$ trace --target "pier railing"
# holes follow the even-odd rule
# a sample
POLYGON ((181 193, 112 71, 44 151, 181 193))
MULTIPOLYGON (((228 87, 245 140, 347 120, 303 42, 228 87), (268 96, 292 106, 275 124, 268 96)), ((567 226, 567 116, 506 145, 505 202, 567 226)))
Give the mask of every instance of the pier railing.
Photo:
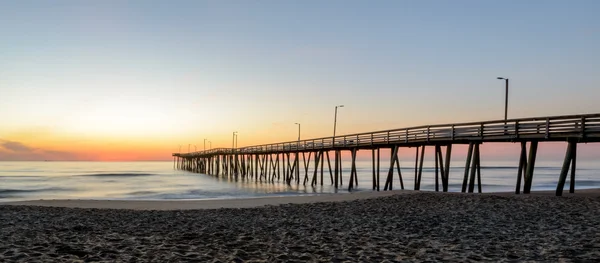
POLYGON ((446 142, 450 143, 480 141, 484 142, 504 141, 537 140, 543 141, 560 140, 576 137, 584 141, 588 138, 600 138, 600 114, 588 114, 586 115, 577 115, 530 118, 449 124, 429 125, 380 131, 353 134, 302 140, 245 147, 235 149, 227 148, 216 148, 211 150, 188 153, 174 153, 173 156, 201 156, 215 154, 251 154, 258 153, 281 152, 312 151, 322 149, 353 148, 366 148, 390 144, 416 144, 441 143, 446 142))

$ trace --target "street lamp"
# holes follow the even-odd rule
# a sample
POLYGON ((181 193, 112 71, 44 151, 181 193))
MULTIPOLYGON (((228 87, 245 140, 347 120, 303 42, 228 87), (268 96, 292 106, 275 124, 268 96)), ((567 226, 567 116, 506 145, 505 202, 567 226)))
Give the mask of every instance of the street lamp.
POLYGON ((336 125, 337 121, 337 111, 338 107, 340 108, 345 106, 343 105, 337 105, 339 106, 335 106, 334 124, 334 131, 333 135, 334 143, 335 143, 336 125))
POLYGON ((300 123, 294 123, 298 125, 298 141, 300 141, 300 133, 301 129, 300 131, 301 127, 300 123))
POLYGON ((233 131, 232 144, 232 152, 234 148, 235 150, 235 136, 236 138, 237 131, 235 131, 234 133, 233 131))
POLYGON ((506 125, 507 115, 508 99, 509 83, 509 79, 507 78, 501 77, 497 77, 498 80, 505 80, 505 113, 504 117, 505 123, 506 125))

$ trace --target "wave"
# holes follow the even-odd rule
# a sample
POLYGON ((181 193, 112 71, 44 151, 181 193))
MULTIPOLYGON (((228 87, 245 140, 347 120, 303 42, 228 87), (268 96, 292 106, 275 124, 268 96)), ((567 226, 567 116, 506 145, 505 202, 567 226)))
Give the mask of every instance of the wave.
POLYGON ((158 194, 158 192, 152 191, 137 191, 133 192, 130 192, 125 195, 129 195, 138 196, 141 195, 149 195, 158 194))
POLYGON ((29 189, 4 189, 0 188, 0 198, 6 198, 13 197, 19 195, 35 193, 46 192, 68 191, 72 191, 73 190, 68 188, 52 187, 48 187, 50 188, 29 189))
POLYGON ((153 176, 156 174, 144 173, 96 173, 92 174, 87 174, 75 175, 73 176, 80 177, 130 177, 149 176, 153 176))
POLYGON ((45 176, 33 176, 27 175, 11 176, 4 176, 0 175, 0 178, 9 179, 19 179, 28 178, 26 179, 35 178, 43 178, 45 179, 49 177, 45 176))

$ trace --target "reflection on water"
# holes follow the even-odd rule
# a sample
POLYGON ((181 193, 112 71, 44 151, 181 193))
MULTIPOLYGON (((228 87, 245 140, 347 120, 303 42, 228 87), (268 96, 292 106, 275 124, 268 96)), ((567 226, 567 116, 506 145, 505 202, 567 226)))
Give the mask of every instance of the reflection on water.
MULTIPOLYGON (((311 186, 309 182, 305 187, 303 184, 296 184, 294 183, 290 185, 285 184, 282 180, 266 181, 268 180, 257 181, 250 179, 239 177, 213 177, 216 181, 230 184, 242 189, 257 193, 289 193, 312 194, 337 193, 345 190, 341 189, 336 189, 330 184, 331 182, 320 185, 320 180, 318 186, 311 186)), ((209 176, 208 174, 203 176, 209 176)))

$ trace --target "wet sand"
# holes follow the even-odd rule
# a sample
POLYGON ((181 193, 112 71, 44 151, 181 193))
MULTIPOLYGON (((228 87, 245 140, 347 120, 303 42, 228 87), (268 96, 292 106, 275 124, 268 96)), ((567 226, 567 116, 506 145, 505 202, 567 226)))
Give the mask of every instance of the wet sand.
MULTIPOLYGON (((162 200, 142 201, 126 200, 128 201, 116 200, 78 200, 74 199, 66 200, 39 200, 8 202, 0 203, 0 205, 19 205, 38 206, 59 207, 82 208, 117 209, 150 210, 179 210, 202 209, 235 208, 247 208, 271 205, 312 203, 319 202, 336 202, 375 198, 384 196, 413 194, 424 193, 433 193, 431 192, 404 190, 395 190, 393 191, 382 191, 378 192, 372 191, 357 192, 340 194, 331 194, 315 195, 252 198, 240 199, 219 199, 197 200, 162 200)), ((583 190, 577 190, 574 194, 570 194, 568 190, 564 192, 562 197, 600 197, 600 189, 585 189, 583 190)), ((510 192, 490 193, 483 193, 483 195, 510 196, 518 197, 535 196, 555 196, 555 191, 536 191, 526 195, 516 195, 510 192)), ((452 195, 456 194, 465 195, 464 193, 438 193, 441 194, 452 195)))

